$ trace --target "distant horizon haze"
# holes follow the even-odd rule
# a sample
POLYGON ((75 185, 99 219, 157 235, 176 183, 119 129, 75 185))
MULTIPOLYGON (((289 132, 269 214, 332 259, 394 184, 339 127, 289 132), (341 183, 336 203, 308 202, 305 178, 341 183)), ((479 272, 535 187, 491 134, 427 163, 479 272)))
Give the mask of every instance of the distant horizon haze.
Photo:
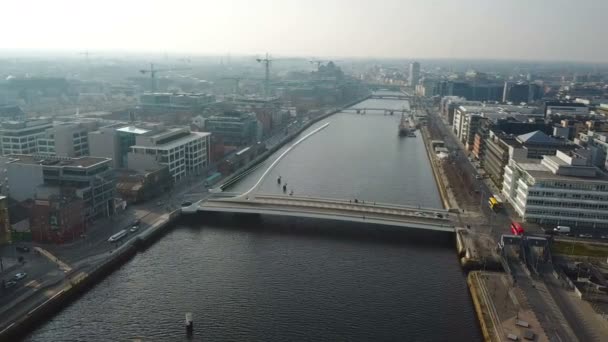
POLYGON ((603 17, 608 11, 608 0, 582 0, 575 2, 563 0, 547 0, 529 1, 521 0, 495 1, 473 0, 452 1, 446 0, 382 0, 373 2, 361 0, 287 0, 283 1, 261 0, 228 0, 219 2, 206 0, 145 1, 141 0, 120 1, 32 0, 28 1, 11 1, 0 6, 4 15, 0 28, 4 33, 0 51, 50 51, 59 53, 73 51, 111 51, 127 53, 202 55, 261 55, 267 51, 275 56, 337 57, 393 59, 459 59, 596 62, 605 63, 608 59, 608 46, 600 40, 603 17))

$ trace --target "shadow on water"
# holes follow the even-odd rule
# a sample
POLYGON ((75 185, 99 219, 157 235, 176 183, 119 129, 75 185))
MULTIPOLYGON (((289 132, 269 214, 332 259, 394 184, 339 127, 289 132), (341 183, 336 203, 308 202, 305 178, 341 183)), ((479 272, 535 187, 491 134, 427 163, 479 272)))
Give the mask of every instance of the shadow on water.
POLYGON ((453 247, 455 243, 455 235, 451 233, 385 225, 338 221, 334 220, 253 214, 201 213, 195 215, 183 217, 176 224, 179 229, 188 229, 194 231, 202 229, 221 229, 247 232, 251 234, 270 235, 288 235, 311 239, 327 239, 370 244, 395 245, 414 245, 419 247, 444 249, 453 247))

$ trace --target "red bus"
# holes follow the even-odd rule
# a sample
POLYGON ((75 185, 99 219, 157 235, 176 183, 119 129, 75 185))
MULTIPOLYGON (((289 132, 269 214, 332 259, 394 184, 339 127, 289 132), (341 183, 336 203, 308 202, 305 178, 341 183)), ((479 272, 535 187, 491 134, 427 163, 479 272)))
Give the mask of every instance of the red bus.
POLYGON ((520 223, 516 222, 512 222, 510 227, 513 235, 522 235, 524 234, 524 230, 520 223))

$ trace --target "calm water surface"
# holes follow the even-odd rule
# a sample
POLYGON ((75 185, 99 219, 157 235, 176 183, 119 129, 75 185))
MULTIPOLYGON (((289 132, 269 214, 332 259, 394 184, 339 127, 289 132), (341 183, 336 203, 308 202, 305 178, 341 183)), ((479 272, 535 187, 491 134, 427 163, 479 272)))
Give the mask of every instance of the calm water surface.
MULTIPOLYGON (((387 341, 475 341, 481 339, 464 276, 459 267, 451 236, 414 232, 368 225, 293 218, 218 215, 209 217, 192 217, 185 220, 160 241, 125 265, 28 337, 32 341, 125 341, 137 338, 147 341, 187 341, 183 324, 184 312, 193 312, 195 323, 194 340, 221 341, 387 341)), ((297 147, 280 162, 258 189, 262 193, 282 193, 275 180, 280 174, 296 195, 360 199, 440 208, 440 201, 421 138, 398 139, 397 134, 398 117, 369 112, 365 115, 345 113, 334 115, 314 127, 330 121, 330 126, 297 147)), ((399 109, 408 104, 404 101, 386 100, 369 100, 357 107, 387 107, 399 109)), ((264 170, 263 166, 229 190, 242 191, 250 188, 264 170)))

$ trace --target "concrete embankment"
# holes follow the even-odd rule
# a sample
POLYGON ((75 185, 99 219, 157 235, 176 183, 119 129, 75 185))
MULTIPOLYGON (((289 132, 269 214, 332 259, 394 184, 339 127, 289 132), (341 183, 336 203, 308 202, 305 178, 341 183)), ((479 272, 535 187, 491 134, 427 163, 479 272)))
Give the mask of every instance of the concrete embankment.
POLYGON ((481 285, 478 280, 477 271, 468 273, 467 280, 475 311, 477 315, 483 337, 485 342, 498 341, 502 341, 492 333, 496 328, 490 312, 488 308, 488 304, 484 296, 482 296, 481 289, 481 285))
POLYGON ((86 273, 77 271, 66 274, 66 281, 53 289, 54 295, 13 322, 4 327, 0 331, 0 341, 14 341, 19 340, 35 329, 41 324, 61 310, 135 256, 139 251, 143 250, 157 240, 164 234, 171 229, 172 225, 180 216, 180 211, 176 210, 160 217, 153 225, 119 247, 108 255, 108 257, 93 269, 86 273))
POLYGON ((340 107, 315 117, 300 127, 295 131, 286 136, 280 143, 272 147, 243 167, 234 172, 233 175, 228 177, 219 187, 220 189, 224 190, 255 170, 261 163, 281 148, 314 124, 332 115, 340 112, 344 109, 353 106, 370 98, 371 94, 340 107))
POLYGON ((423 140, 432 170, 436 185, 439 193, 442 200, 443 205, 445 209, 449 209, 455 207, 450 202, 449 196, 446 189, 446 185, 443 180, 441 176, 439 168, 437 159, 435 156, 435 154, 430 145, 431 140, 426 127, 421 127, 420 131, 422 135, 423 140))

